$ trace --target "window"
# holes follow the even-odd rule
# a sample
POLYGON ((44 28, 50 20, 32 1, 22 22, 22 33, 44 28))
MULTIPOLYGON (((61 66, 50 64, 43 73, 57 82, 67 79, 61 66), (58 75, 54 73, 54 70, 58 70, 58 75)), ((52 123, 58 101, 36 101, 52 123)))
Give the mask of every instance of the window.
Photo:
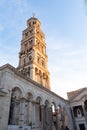
POLYGON ((26 31, 25 36, 28 36, 28 32, 27 33, 26 31))
POLYGON ((33 41, 34 40, 30 40, 29 43, 31 45, 33 41))
POLYGON ((29 24, 29 27, 31 27, 31 21, 29 24))
POLYGON ((34 20, 33 25, 37 23, 35 22, 34 20))
POLYGON ((30 35, 33 31, 33 30, 32 28, 29 32, 30 32, 30 35))
POLYGON ((85 124, 79 124, 79 126, 80 130, 87 130, 85 128, 85 124))
POLYGON ((26 61, 24 57, 24 64, 26 64, 26 61))
POLYGON ((27 49, 28 45, 28 43, 25 43, 25 49, 27 49))
POLYGON ((41 106, 39 106, 39 119, 41 122, 41 106))
POLYGON ((29 51, 30 53, 32 50, 32 48, 30 48, 29 51))
POLYGON ((81 117, 82 116, 81 111, 78 107, 77 112, 77 117, 81 117))
POLYGON ((45 67, 45 64, 43 60, 42 61, 42 66, 45 67))
POLYGON ((29 59, 30 62, 32 60, 32 56, 30 54, 29 59))
POLYGON ((30 77, 30 67, 28 67, 28 74, 30 77))
POLYGON ((37 57, 37 61, 39 64, 39 59, 41 58, 37 57))

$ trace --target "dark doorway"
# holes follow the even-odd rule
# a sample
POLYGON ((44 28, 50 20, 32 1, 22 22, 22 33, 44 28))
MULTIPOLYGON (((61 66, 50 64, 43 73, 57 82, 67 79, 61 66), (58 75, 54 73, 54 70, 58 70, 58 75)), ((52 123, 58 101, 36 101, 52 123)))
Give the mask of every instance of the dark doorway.
POLYGON ((80 130, 86 130, 85 127, 85 125, 83 124, 79 124, 79 126, 80 130))

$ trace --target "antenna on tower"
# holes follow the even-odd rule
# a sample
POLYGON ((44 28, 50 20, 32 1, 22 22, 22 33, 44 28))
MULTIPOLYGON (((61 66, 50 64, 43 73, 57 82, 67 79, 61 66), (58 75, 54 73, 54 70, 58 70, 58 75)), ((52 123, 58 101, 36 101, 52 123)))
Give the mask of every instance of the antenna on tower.
POLYGON ((35 13, 33 13, 33 19, 35 17, 35 13))

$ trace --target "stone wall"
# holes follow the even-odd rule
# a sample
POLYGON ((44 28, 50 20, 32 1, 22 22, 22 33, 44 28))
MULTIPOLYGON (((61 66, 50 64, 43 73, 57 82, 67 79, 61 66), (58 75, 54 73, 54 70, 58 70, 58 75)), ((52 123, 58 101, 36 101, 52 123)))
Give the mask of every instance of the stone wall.
MULTIPOLYGON (((30 114, 28 121, 29 124, 26 126, 30 125, 30 127, 32 122, 32 127, 34 127, 34 129, 38 128, 40 130, 42 129, 42 122, 38 121, 39 117, 37 119, 36 113, 38 114, 39 110, 39 106, 42 106, 43 104, 45 108, 46 104, 46 102, 48 103, 47 108, 47 109, 51 110, 52 108, 52 103, 56 104, 55 105, 55 108, 56 110, 59 104, 61 106, 61 110, 62 112, 64 108, 66 111, 66 118, 63 118, 68 120, 66 122, 64 119, 64 128, 66 124, 67 125, 69 126, 70 130, 73 130, 72 118, 71 117, 70 109, 68 101, 64 99, 56 94, 47 89, 35 82, 30 79, 27 79, 27 78, 16 71, 15 68, 8 66, 3 69, 2 68, 2 72, 4 72, 3 78, 2 81, 4 78, 4 83, 0 82, 3 84, 3 88, 7 93, 4 94, 4 96, 1 96, 0 101, 0 118, 1 116, 0 123, 0 127, 2 130, 6 130, 8 129, 9 115, 10 106, 11 96, 13 89, 17 88, 20 89, 21 93, 21 97, 19 97, 21 103, 22 100, 24 102, 20 110, 20 111, 19 121, 18 125, 20 129, 21 130, 24 126, 24 118, 25 120, 24 113, 24 109, 26 106, 28 102, 32 104, 32 111, 27 114, 30 114), (39 102, 39 105, 38 107, 36 107, 38 104, 39 102), (38 122, 38 126, 36 121, 37 120, 38 122), (27 96, 28 94, 28 98, 27 96), (22 110, 22 114, 21 112, 22 110)), ((29 110, 30 112, 30 108, 29 106, 29 110)), ((53 127, 53 125, 49 127, 53 127)), ((50 119, 48 122, 51 121, 50 119)))

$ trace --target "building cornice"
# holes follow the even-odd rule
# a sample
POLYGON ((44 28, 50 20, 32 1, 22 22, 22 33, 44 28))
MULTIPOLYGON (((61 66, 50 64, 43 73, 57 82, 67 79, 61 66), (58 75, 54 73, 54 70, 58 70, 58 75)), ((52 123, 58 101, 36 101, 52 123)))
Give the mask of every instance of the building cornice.
POLYGON ((2 71, 7 68, 8 69, 12 71, 17 75, 29 82, 33 84, 39 88, 42 89, 47 92, 55 96, 56 96, 56 97, 68 102, 69 101, 65 99, 53 92, 46 88, 40 84, 31 79, 24 75, 19 72, 16 68, 9 64, 6 64, 0 67, 0 71, 2 71))

